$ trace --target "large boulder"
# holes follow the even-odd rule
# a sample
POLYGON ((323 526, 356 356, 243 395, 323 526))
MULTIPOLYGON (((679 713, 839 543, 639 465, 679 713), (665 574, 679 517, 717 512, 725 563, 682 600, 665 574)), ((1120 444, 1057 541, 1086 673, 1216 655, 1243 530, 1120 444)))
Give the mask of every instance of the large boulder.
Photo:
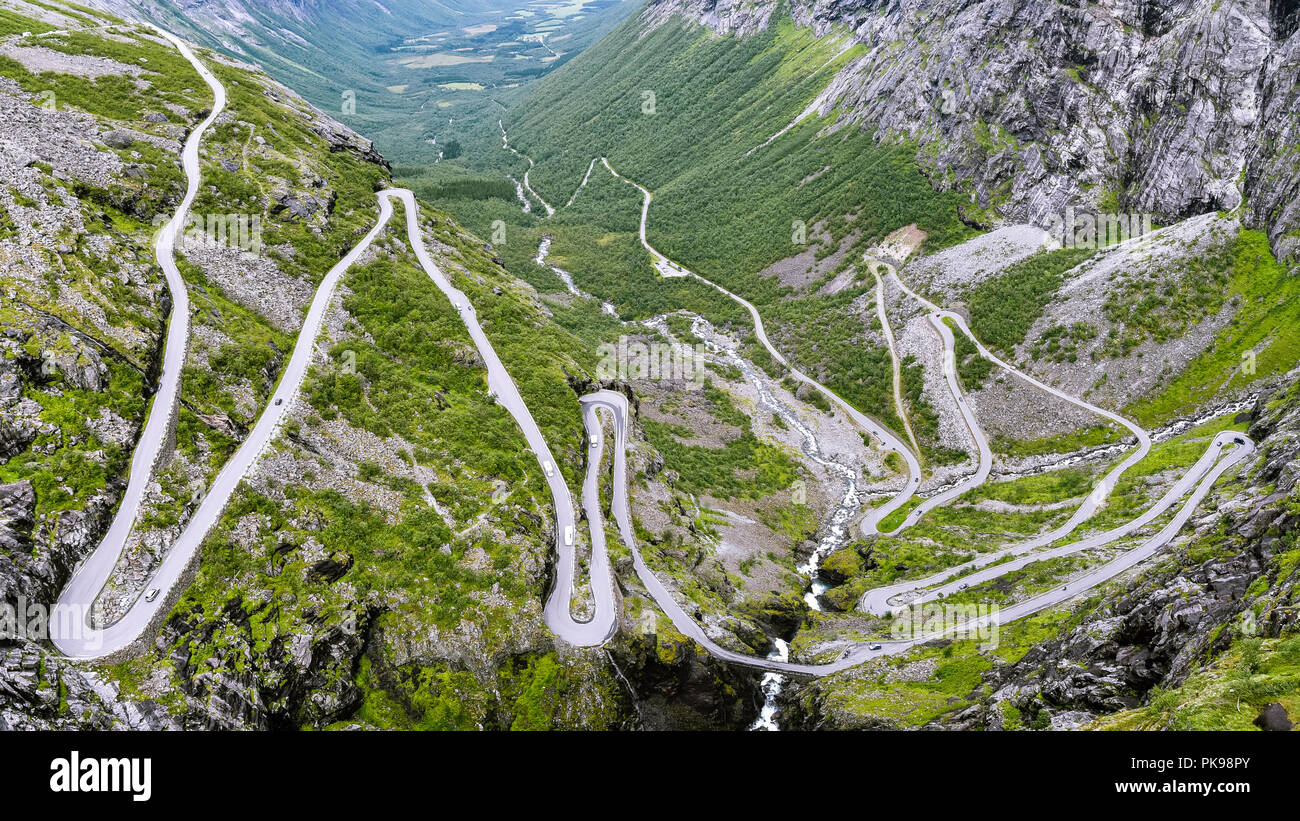
POLYGON ((121 130, 116 130, 105 133, 101 138, 105 144, 112 148, 123 150, 129 148, 134 144, 135 138, 130 132, 121 130))
POLYGON ((1290 731, 1295 726, 1282 704, 1274 702, 1267 706, 1253 722, 1256 726, 1265 731, 1290 731))

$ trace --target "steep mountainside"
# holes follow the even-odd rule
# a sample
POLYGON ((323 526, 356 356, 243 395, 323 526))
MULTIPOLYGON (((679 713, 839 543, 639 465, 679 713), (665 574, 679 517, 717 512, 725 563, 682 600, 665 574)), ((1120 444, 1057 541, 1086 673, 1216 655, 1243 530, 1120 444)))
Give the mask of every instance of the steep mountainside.
MULTIPOLYGON (((926 49, 925 38, 883 42, 872 29, 802 28, 797 9, 745 18, 743 9, 716 19, 657 3, 536 85, 502 125, 521 156, 498 150, 500 167, 517 180, 529 171, 533 191, 562 208, 554 221, 545 212, 523 213, 487 183, 458 203, 459 192, 443 187, 450 208, 489 235, 495 220, 554 235, 553 251, 589 293, 613 304, 625 318, 650 316, 668 306, 705 313, 716 324, 736 319, 710 289, 661 279, 634 260, 640 237, 617 223, 615 214, 635 217, 635 192, 625 192, 626 204, 587 192, 593 158, 607 157, 622 172, 654 192, 646 230, 655 248, 748 299, 761 308, 773 339, 805 371, 901 432, 891 400, 889 359, 875 330, 874 284, 858 265, 865 252, 906 265, 905 278, 943 305, 966 309, 981 339, 1039 377, 1150 424, 1164 424, 1232 401, 1245 401, 1255 384, 1285 374, 1300 352, 1295 334, 1288 332, 1300 318, 1300 280, 1288 259, 1284 209, 1258 219, 1255 200, 1181 205, 1157 212, 1142 242, 1117 245, 1080 228, 1063 237, 1066 220, 1155 207, 1137 191, 1124 193, 1073 172, 1049 175, 1035 146, 986 163, 988 124, 956 99, 898 109, 908 131, 874 118, 867 67, 926 49), (917 242, 900 253, 891 240, 911 224, 917 242), (1075 246, 1048 254, 1055 216, 1057 239, 1075 246), (597 256, 582 248, 598 236, 608 250, 597 256), (959 246, 986 226, 1005 227, 959 246), (1007 196, 985 197, 982 190, 1004 186, 1007 196), (1031 194, 1012 197, 1011 181, 1031 194)), ((939 349, 903 333, 922 447, 942 463, 958 461, 963 427, 941 386, 921 387, 919 372, 939 349)), ((1066 425, 1037 426, 1020 401, 1003 412, 994 390, 980 405, 1001 422, 999 451, 1015 453, 1017 441, 1064 433, 1066 425)), ((520 276, 539 276, 519 246, 502 250, 520 276)), ((981 389, 989 372, 961 353, 969 389, 981 389)), ((1215 157, 1213 140, 1184 147, 1202 169, 1215 157)), ((1158 168, 1123 171, 1152 190, 1167 175, 1158 168)), ((971 66, 1003 60, 1010 46, 969 58, 971 66)), ((1008 88, 997 100, 1033 97, 1038 87, 1008 88)), ((1293 144, 1259 139, 1257 152, 1282 152, 1293 144)), ((895 98, 909 87, 896 77, 879 85, 895 98)), ((870 13, 882 26, 900 12, 893 6, 870 13)), ((1189 135, 1213 134, 1204 124, 1186 124, 1189 135)), ((1008 85, 1015 79, 1009 68, 990 75, 1008 85)), ((1050 419, 1074 424, 1067 413, 1052 408, 1050 419)), ((1256 144, 1243 141, 1233 149, 1241 158, 1256 144)), ((1151 120, 1168 128, 1173 115, 1151 120)))
POLYGON ((1278 257, 1295 261, 1300 249, 1300 167, 1294 110, 1300 102, 1300 6, 1294 0, 1058 2, 1031 0, 904 0, 900 2, 703 2, 669 0, 651 3, 647 16, 665 25, 683 16, 722 32, 751 33, 765 29, 786 9, 796 22, 824 36, 848 31, 866 50, 838 72, 814 106, 822 114, 837 110, 837 125, 854 123, 880 129, 884 140, 910 139, 924 148, 917 156, 936 182, 973 193, 976 203, 1012 219, 1043 224, 1048 216, 1089 202, 1104 211, 1151 213, 1165 223, 1210 211, 1244 206, 1248 224, 1267 231, 1278 257))
MULTIPOLYGON (((926 727, 932 729, 1131 729, 1216 730, 1287 729, 1300 711, 1300 643, 1296 635, 1298 561, 1296 466, 1300 371, 1292 371, 1282 389, 1266 398, 1249 413, 1248 434, 1263 444, 1260 457, 1215 492, 1170 550, 1069 606, 1003 629, 993 647, 976 640, 934 640, 911 663, 868 666, 789 691, 782 715, 789 726, 811 729, 926 727)), ((859 562, 883 561, 878 546, 850 555, 859 562)))
POLYGON ((230 99, 217 115, 206 75, 149 26, 69 3, 0 0, 0 605, 53 603, 106 532, 158 396, 180 276, 193 303, 178 405, 134 528, 93 614, 103 624, 162 593, 148 641, 94 664, 56 655, 41 623, 0 621, 0 728, 567 729, 781 726, 799 728, 1238 728, 1285 725, 1300 714, 1295 607, 1300 318, 1299 8, 1295 2, 970 0, 652 2, 573 59, 528 36, 516 43, 545 66, 537 83, 424 76, 417 97, 374 66, 374 54, 403 52, 404 70, 495 64, 455 8, 423 3, 96 1, 187 33, 230 99), (345 83, 402 100, 384 116, 439 152, 432 166, 397 169, 423 197, 410 236, 397 218, 361 252, 395 172, 372 142, 232 52, 332 103, 345 83), (603 645, 574 648, 548 629, 558 538, 577 556, 574 620, 594 613, 596 504, 607 522, 618 629, 603 645), (243 442, 261 450, 177 587, 155 581, 160 568, 243 442), (617 515, 616 454, 585 428, 580 398, 602 387, 628 398, 629 524, 617 515), (921 604, 1017 611, 990 640, 930 636, 921 604), (154 248, 188 183, 181 148, 213 116, 198 145, 201 182, 173 270, 154 248), (304 371, 288 365, 318 286, 348 256, 304 371), (482 337, 498 351, 554 456, 534 459, 482 337), (1078 215, 1132 214, 1145 235, 1118 243, 1063 228, 1078 215), (596 496, 577 534, 556 526, 552 490, 596 496), (253 434, 279 387, 303 382, 266 440, 253 434), (763 679, 752 663, 825 664, 763 679), (462 292, 450 300, 430 280, 436 266, 462 292))

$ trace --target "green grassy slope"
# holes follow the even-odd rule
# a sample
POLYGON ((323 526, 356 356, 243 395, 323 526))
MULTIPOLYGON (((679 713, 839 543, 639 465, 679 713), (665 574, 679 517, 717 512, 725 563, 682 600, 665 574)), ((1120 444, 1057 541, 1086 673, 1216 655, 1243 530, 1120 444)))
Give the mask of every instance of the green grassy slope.
POLYGON ((578 184, 592 156, 608 156, 617 169, 656 192, 650 220, 651 240, 663 251, 755 300, 775 297, 775 285, 751 274, 793 253, 791 222, 828 220, 827 229, 835 239, 857 232, 867 241, 914 220, 932 234, 932 243, 941 246, 965 235, 952 198, 935 192, 910 161, 914 152, 902 147, 877 147, 872 135, 851 127, 819 136, 835 119, 811 117, 772 144, 748 154, 795 119, 861 47, 845 50, 842 38, 818 38, 784 18, 767 31, 745 38, 710 36, 706 28, 672 22, 642 36, 644 23, 635 18, 536 87, 507 120, 517 146, 539 162, 533 184, 543 195, 560 200, 578 184))
MULTIPOLYGON (((764 142, 790 124, 825 87, 837 69, 860 52, 843 35, 820 39, 783 18, 767 31, 745 38, 711 36, 703 27, 672 22, 647 33, 639 15, 532 87, 520 105, 499 111, 513 146, 536 160, 531 183, 559 212, 552 218, 522 213, 511 187, 491 186, 507 173, 521 178, 528 162, 502 149, 498 130, 488 166, 478 166, 479 187, 473 196, 454 196, 442 203, 482 236, 491 236, 493 223, 506 226, 504 241, 496 244, 514 274, 555 291, 553 276, 530 263, 541 235, 553 236, 552 261, 573 273, 582 289, 615 305, 626 320, 678 309, 692 310, 739 331, 757 362, 768 359, 753 341, 747 317, 732 303, 696 283, 659 279, 637 238, 641 194, 612 178, 599 162, 571 207, 566 207, 595 157, 608 157, 615 169, 655 191, 647 233, 657 249, 756 303, 778 347, 862 409, 900 427, 893 415, 888 354, 867 341, 868 326, 849 309, 870 288, 862 282, 831 296, 796 291, 760 270, 812 247, 820 259, 842 248, 842 258, 826 278, 853 267, 861 252, 891 230, 914 222, 929 233, 931 248, 951 244, 973 233, 960 220, 956 196, 935 192, 914 164, 909 146, 878 146, 873 135, 852 124, 834 130, 837 114, 810 117, 764 147, 764 142)), ((446 193, 444 171, 397 170, 417 190, 446 193)), ((476 158, 489 142, 486 123, 476 158)))

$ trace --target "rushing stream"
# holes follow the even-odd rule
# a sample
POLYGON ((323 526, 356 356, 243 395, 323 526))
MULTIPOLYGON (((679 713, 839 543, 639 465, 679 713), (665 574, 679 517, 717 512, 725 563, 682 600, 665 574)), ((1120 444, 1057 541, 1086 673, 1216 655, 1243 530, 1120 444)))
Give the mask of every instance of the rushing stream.
MULTIPOLYGON (((1028 470, 1015 472, 1004 471, 997 474, 999 480, 1016 479, 1058 471, 1085 462, 1096 462, 1114 458, 1134 447, 1131 437, 1128 442, 1085 449, 1056 461, 1039 465, 1028 470)), ((1258 394, 1252 394, 1244 399, 1223 404, 1206 412, 1196 419, 1176 421, 1150 433, 1152 443, 1161 443, 1216 419, 1250 410, 1258 401, 1258 394)))
MULTIPOLYGON (((728 338, 716 332, 711 323, 701 317, 693 317, 692 333, 703 340, 710 352, 738 368, 757 391, 759 403, 802 437, 801 449, 807 457, 843 480, 846 492, 833 513, 822 538, 807 560, 796 569, 808 579, 809 588, 803 598, 812 610, 821 610, 818 598, 829 587, 819 577, 819 567, 824 558, 845 542, 849 523, 862 504, 855 470, 828 457, 824 454, 813 430, 788 406, 776 397, 770 385, 770 378, 742 356, 728 338)), ((762 681, 765 703, 759 718, 749 729, 773 731, 779 730, 777 719, 777 701, 786 679, 778 673, 766 673, 762 681)), ((775 649, 767 658, 788 662, 788 644, 780 638, 774 638, 775 649)))
POLYGON ((819 577, 818 572, 821 561, 845 541, 848 523, 860 508, 861 502, 856 471, 824 455, 814 431, 800 419, 797 414, 775 396, 769 385, 769 378, 750 362, 739 355, 738 351, 716 332, 707 320, 697 317, 693 320, 692 332, 704 341, 711 351, 721 355, 740 370, 757 391, 760 403, 803 437, 802 450, 807 457, 842 479, 845 486, 845 494, 835 511, 821 540, 804 564, 797 568, 800 573, 808 577, 810 588, 803 597, 812 610, 821 610, 817 599, 828 587, 819 577))
MULTIPOLYGON (((780 727, 776 719, 778 709, 777 700, 782 690, 786 678, 779 673, 769 672, 764 675, 761 686, 765 699, 759 718, 748 728, 752 731, 779 731, 780 727)), ((789 661, 789 650, 787 642, 778 638, 774 639, 775 649, 768 655, 769 659, 779 661, 789 661)))
MULTIPOLYGON (((571 273, 547 262, 553 238, 549 236, 544 236, 539 244, 538 253, 534 260, 537 265, 547 267, 560 279, 571 294, 589 299, 596 299, 592 295, 585 293, 578 288, 571 273)), ((617 309, 611 304, 606 302, 601 305, 603 313, 617 316, 617 309)))

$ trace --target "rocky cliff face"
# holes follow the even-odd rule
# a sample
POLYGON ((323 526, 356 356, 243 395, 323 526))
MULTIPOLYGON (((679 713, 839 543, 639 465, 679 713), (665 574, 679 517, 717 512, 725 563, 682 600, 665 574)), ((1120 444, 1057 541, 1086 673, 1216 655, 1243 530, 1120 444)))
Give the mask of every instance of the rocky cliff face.
MULTIPOLYGON (((1300 92, 1300 38, 1295 37, 1300 6, 1293 0, 1249 0, 1245 2, 1124 0, 1057 2, 1038 0, 845 0, 838 2, 795 0, 788 5, 795 22, 824 35, 848 33, 868 50, 837 75, 815 105, 820 114, 839 111, 838 125, 880 129, 881 140, 912 140, 922 148, 918 157, 937 184, 972 192, 971 221, 984 222, 987 208, 1008 219, 1041 223, 1070 206, 1152 214, 1164 223, 1215 210, 1245 205, 1250 227, 1266 228, 1278 258, 1295 260, 1300 249, 1300 170, 1294 112, 1300 92)), ((777 2, 711 2, 707 0, 659 0, 645 10, 646 23, 659 26, 684 17, 725 34, 745 35, 773 24, 777 2)))

